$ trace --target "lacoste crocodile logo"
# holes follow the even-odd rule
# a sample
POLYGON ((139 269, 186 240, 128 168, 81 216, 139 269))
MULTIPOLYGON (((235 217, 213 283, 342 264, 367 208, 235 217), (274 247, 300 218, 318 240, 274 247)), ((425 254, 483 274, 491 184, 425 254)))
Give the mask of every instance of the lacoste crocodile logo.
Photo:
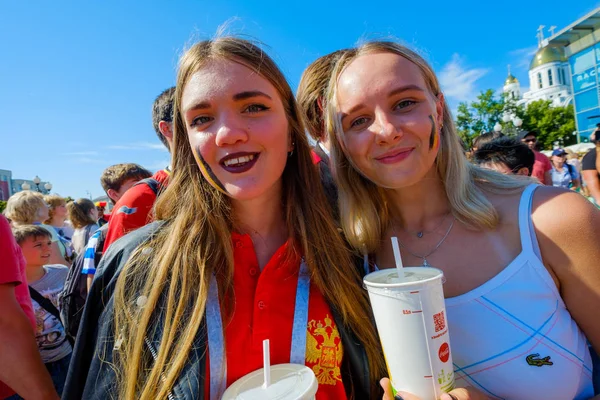
POLYGON ((542 366, 546 365, 550 366, 554 364, 550 361, 551 357, 547 356, 543 358, 537 358, 541 355, 538 353, 534 354, 531 354, 526 357, 526 362, 531 366, 543 367, 542 366))

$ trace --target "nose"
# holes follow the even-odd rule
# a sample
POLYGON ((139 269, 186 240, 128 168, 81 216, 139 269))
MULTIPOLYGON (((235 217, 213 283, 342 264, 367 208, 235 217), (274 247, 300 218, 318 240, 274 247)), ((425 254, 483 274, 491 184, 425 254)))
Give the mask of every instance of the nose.
POLYGON ((393 119, 388 115, 384 112, 380 112, 376 114, 375 122, 372 126, 377 139, 376 139, 378 144, 388 144, 393 143, 399 140, 402 136, 402 132, 398 125, 394 124, 393 119))
POLYGON ((219 146, 232 145, 238 143, 245 143, 248 139, 248 133, 246 128, 241 120, 230 113, 223 113, 219 120, 219 125, 216 137, 216 144, 219 146))

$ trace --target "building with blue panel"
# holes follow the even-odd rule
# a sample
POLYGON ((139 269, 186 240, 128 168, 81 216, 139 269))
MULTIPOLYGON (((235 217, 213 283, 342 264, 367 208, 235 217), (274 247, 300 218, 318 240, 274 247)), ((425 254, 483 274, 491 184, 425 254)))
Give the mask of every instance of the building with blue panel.
POLYGON ((576 119, 576 125, 581 141, 588 141, 590 135, 600 122, 600 81, 599 76, 600 58, 600 9, 599 7, 582 18, 568 26, 546 40, 546 46, 559 48, 563 49, 569 66, 569 76, 573 93, 573 101, 576 119))

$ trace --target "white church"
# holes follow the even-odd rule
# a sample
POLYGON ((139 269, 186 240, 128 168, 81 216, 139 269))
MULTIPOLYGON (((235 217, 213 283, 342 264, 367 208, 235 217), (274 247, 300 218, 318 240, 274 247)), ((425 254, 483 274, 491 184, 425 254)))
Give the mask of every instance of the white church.
POLYGON ((523 94, 518 79, 511 74, 509 65, 508 76, 505 81, 503 88, 503 92, 517 101, 517 104, 521 104, 526 105, 534 101, 541 100, 550 100, 554 106, 566 106, 573 101, 573 97, 571 83, 569 77, 568 63, 563 48, 555 47, 548 45, 548 41, 543 38, 543 25, 538 30, 538 48, 530 64, 529 71, 529 90, 523 94))

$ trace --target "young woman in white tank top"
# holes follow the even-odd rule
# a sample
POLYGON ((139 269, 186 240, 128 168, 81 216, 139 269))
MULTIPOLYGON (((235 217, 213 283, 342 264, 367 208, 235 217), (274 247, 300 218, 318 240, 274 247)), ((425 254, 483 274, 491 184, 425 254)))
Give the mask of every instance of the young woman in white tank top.
MULTIPOLYGON (((478 168, 467 162, 444 97, 431 67, 416 53, 395 43, 373 42, 347 52, 337 64, 329 88, 326 126, 332 138, 332 160, 339 187, 342 225, 350 243, 361 251, 373 255, 380 269, 395 266, 389 237, 398 236, 405 265, 430 265, 444 270, 447 310, 457 388, 441 399, 593 399, 592 368, 587 340, 600 351, 600 274, 599 261, 600 212, 579 194, 555 188, 538 186, 528 179, 519 179, 478 168)), ((391 399, 387 381, 382 381, 387 397, 391 399)), ((400 393, 404 399, 414 399, 410 393, 400 393)))

